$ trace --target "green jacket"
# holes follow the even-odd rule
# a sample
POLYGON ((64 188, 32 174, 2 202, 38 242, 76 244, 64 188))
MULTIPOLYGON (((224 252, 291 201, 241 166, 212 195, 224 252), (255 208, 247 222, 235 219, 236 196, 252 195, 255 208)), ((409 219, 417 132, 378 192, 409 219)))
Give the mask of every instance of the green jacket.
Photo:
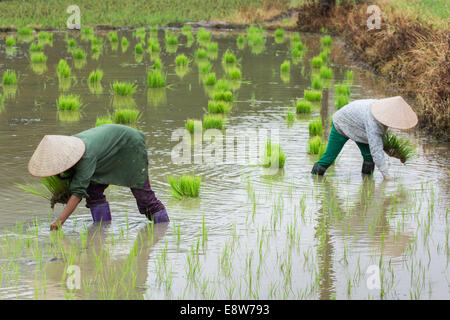
POLYGON ((145 137, 143 133, 127 126, 112 124, 105 124, 100 126, 90 129, 74 135, 82 140, 86 146, 86 150, 83 156, 74 167, 75 171, 70 184, 70 188, 71 194, 81 198, 88 198, 87 189, 91 182, 102 184, 109 184, 137 188, 143 188, 148 176, 148 161, 145 141, 145 137))

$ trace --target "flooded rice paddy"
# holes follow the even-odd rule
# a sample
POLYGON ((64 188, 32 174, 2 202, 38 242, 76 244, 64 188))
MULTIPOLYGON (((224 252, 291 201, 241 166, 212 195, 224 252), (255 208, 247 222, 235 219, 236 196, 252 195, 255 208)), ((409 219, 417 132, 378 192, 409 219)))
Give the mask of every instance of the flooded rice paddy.
POLYGON ((38 64, 30 62, 29 46, 38 36, 19 37, 15 46, 6 46, 5 35, 0 38, 0 71, 16 70, 18 85, 3 85, 4 102, 0 108, 0 299, 412 299, 449 299, 449 148, 415 133, 397 133, 409 137, 417 147, 417 157, 405 165, 393 157, 388 160, 393 181, 384 182, 377 169, 372 179, 361 177, 362 157, 355 143, 350 141, 322 179, 311 176, 310 171, 318 156, 307 154, 309 122, 320 114, 324 128, 324 139, 328 138, 330 118, 335 110, 334 84, 344 82, 346 71, 353 71, 350 100, 397 95, 384 81, 351 61, 339 39, 333 39, 328 64, 334 75, 322 91, 322 101, 314 103, 311 115, 296 115, 293 122, 286 119, 289 108, 295 114, 294 104, 311 85, 311 59, 321 51, 320 35, 299 34, 306 49, 301 58, 292 58, 292 34, 286 34, 283 41, 266 32, 263 45, 237 44, 238 34, 232 31, 212 32, 212 41, 218 43, 218 51, 208 51, 207 59, 217 79, 228 76, 222 58, 227 48, 235 54, 243 78, 229 83, 233 94, 232 110, 227 113, 224 136, 275 131, 286 157, 285 167, 271 175, 259 165, 245 160, 240 151, 218 163, 200 155, 208 143, 193 143, 189 163, 174 162, 173 151, 180 139, 172 139, 173 132, 184 129, 187 118, 202 119, 207 110, 211 88, 204 84, 200 61, 196 57, 196 50, 206 46, 176 30, 178 45, 166 45, 164 30, 159 30, 160 53, 147 52, 149 33, 147 29, 143 54, 135 54, 137 39, 134 31, 118 31, 119 43, 111 43, 107 33, 94 33, 100 41, 98 54, 91 50, 92 35, 59 32, 42 48, 48 61, 38 64), (59 204, 51 211, 48 201, 21 191, 16 184, 39 183, 27 173, 27 164, 37 144, 45 134, 71 135, 95 126, 96 117, 113 113, 122 103, 111 93, 114 80, 137 83, 137 91, 125 103, 142 112, 137 126, 147 137, 151 184, 157 195, 166 205, 171 223, 151 225, 139 213, 130 189, 112 186, 106 191, 113 218, 111 224, 93 225, 89 210, 82 203, 60 231, 50 233, 49 226, 63 208, 59 204), (178 200, 172 197, 167 179, 169 175, 179 176, 186 173, 202 177, 199 198, 178 200), (148 87, 147 74, 158 54, 167 77, 167 87, 154 89, 148 87), (79 112, 57 112, 56 102, 61 93, 79 94, 83 106, 79 112), (66 59, 73 71, 68 84, 61 84, 55 70, 60 59, 66 59), (104 74, 100 88, 88 84, 88 75, 98 67, 104 74), (74 60, 68 39, 74 39, 87 55, 85 59, 74 60), (175 68, 175 57, 183 52, 190 60, 189 69, 175 68), (291 61, 290 70, 282 73, 279 68, 285 59, 291 61), (121 46, 122 37, 127 37, 128 47, 121 46))

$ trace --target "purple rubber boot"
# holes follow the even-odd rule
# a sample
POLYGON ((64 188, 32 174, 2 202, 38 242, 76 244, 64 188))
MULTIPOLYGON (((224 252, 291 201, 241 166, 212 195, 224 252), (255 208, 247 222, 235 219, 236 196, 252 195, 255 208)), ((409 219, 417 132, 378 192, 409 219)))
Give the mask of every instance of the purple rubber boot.
POLYGON ((152 220, 155 224, 157 223, 168 222, 170 221, 167 213, 166 208, 155 213, 150 215, 151 216, 150 220, 152 220))
POLYGON ((111 215, 110 211, 109 204, 110 203, 106 202, 93 207, 90 207, 92 217, 94 221, 94 222, 98 222, 103 221, 103 222, 112 220, 111 219, 111 215))

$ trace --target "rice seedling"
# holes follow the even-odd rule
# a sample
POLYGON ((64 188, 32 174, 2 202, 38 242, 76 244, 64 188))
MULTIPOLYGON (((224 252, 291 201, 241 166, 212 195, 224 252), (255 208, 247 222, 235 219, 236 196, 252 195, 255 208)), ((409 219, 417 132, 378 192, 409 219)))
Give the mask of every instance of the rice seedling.
POLYGON ((67 40, 67 44, 69 48, 73 48, 77 46, 77 43, 75 39, 71 38, 67 40))
POLYGON ((97 69, 93 71, 92 71, 89 75, 88 79, 89 83, 97 83, 101 82, 101 81, 103 77, 103 71, 101 69, 97 69))
POLYGON ((204 28, 200 28, 197 33, 197 40, 200 44, 201 43, 209 42, 211 38, 211 34, 210 32, 205 30, 204 28))
POLYGON ((293 42, 292 45, 292 51, 296 50, 300 52, 304 52, 306 48, 306 46, 300 41, 296 42, 293 42))
POLYGON ((239 45, 239 44, 241 45, 245 43, 245 39, 244 35, 238 35, 237 39, 236 40, 237 44, 239 45))
POLYGON ((223 62, 228 64, 235 63, 237 61, 236 57, 230 50, 226 50, 223 56, 223 62))
POLYGON ((203 129, 207 130, 208 129, 219 129, 219 130, 223 129, 224 125, 224 118, 221 116, 223 115, 215 114, 205 114, 203 120, 203 129))
POLYGON ((318 136, 313 136, 315 137, 310 138, 308 142, 308 148, 307 153, 310 154, 318 154, 321 149, 323 149, 323 143, 322 138, 318 136))
POLYGON ((17 79, 16 72, 13 70, 6 70, 3 74, 3 79, 2 81, 3 85, 13 85, 17 84, 17 79))
POLYGON ((129 43, 127 38, 126 37, 122 37, 121 42, 121 44, 122 52, 128 51, 127 50, 129 43))
POLYGON ((114 123, 118 124, 122 124, 126 125, 135 123, 139 120, 140 114, 139 110, 133 109, 124 108, 122 109, 117 109, 114 113, 114 117, 113 119, 114 123))
POLYGON ((322 60, 324 62, 328 61, 329 57, 329 55, 330 51, 328 49, 324 49, 320 52, 319 56, 322 60))
POLYGON ((233 95, 231 91, 214 91, 213 95, 213 99, 216 101, 222 101, 231 102, 233 99, 233 95))
POLYGON ((41 43, 37 42, 38 43, 34 42, 30 44, 29 51, 32 52, 37 52, 42 51, 43 48, 41 43))
POLYGON ((135 49, 135 53, 138 54, 143 54, 144 52, 143 46, 142 43, 138 43, 137 45, 136 43, 135 49))
POLYGON ((64 59, 61 59, 58 64, 57 69, 57 73, 59 78, 69 78, 71 74, 71 69, 70 67, 64 59))
POLYGON ((201 120, 191 119, 187 119, 186 122, 185 128, 192 134, 194 134, 194 132, 201 132, 202 128, 202 124, 201 120))
POLYGON ((332 42, 331 36, 327 35, 326 35, 322 37, 321 37, 320 41, 322 46, 331 46, 332 42))
POLYGON ((294 48, 291 53, 293 58, 297 58, 298 61, 302 56, 303 56, 304 52, 303 50, 299 50, 296 48, 294 48))
POLYGON ((280 28, 277 28, 274 33, 274 36, 279 38, 280 37, 284 37, 285 33, 284 29, 280 28))
POLYGON ((317 68, 318 68, 322 67, 323 61, 321 57, 320 56, 316 56, 312 58, 311 63, 312 67, 317 68))
POLYGON ((45 63, 47 60, 47 56, 42 52, 32 52, 30 58, 31 62, 34 63, 45 63))
POLYGON ((179 54, 181 55, 177 55, 176 59, 175 57, 175 62, 176 66, 178 66, 187 67, 189 64, 189 59, 183 54, 179 54))
POLYGON ((12 36, 8 36, 5 41, 5 43, 7 47, 11 47, 16 45, 16 39, 12 36))
POLYGON ((290 72, 290 62, 289 60, 285 60, 281 65, 280 68, 280 72, 285 73, 290 72))
POLYGON ((123 82, 115 81, 112 86, 114 94, 120 96, 129 96, 133 95, 133 94, 137 88, 137 84, 132 83, 128 82, 123 82))
POLYGON ((311 87, 316 90, 319 90, 323 88, 324 86, 324 84, 320 77, 316 76, 314 76, 311 83, 311 87))
POLYGON ((309 133, 310 137, 317 136, 322 136, 323 133, 322 120, 320 116, 319 117, 314 119, 310 122, 308 127, 309 129, 309 133))
POLYGON ((325 79, 331 79, 333 75, 332 69, 325 66, 322 66, 320 69, 320 77, 324 78, 325 79))
POLYGON ((201 177, 190 175, 182 175, 181 177, 177 177, 171 176, 168 177, 168 181, 171 187, 171 192, 174 198, 179 199, 186 197, 194 198, 199 197, 199 193, 201 182, 201 177))
POLYGON ((218 47, 219 47, 217 42, 209 42, 207 46, 207 51, 210 52, 216 52, 218 51, 218 47))
POLYGON ((415 157, 416 153, 415 151, 416 147, 411 144, 410 140, 399 137, 388 131, 382 138, 383 142, 383 149, 389 156, 397 158, 403 163, 404 163, 415 157))
POLYGON ((97 116, 96 120, 95 127, 105 124, 112 124, 113 122, 113 121, 110 115, 106 115, 108 116, 97 116))
POLYGON ((41 185, 37 186, 29 185, 18 185, 19 188, 33 195, 37 196, 42 197, 50 201, 51 208, 53 209, 56 203, 66 204, 71 195, 69 188, 70 183, 70 179, 62 179, 57 176, 50 176, 52 177, 40 178, 41 185))
POLYGON ((347 71, 345 75, 345 79, 348 80, 353 80, 354 75, 353 71, 347 71))
POLYGON ((58 100, 57 103, 57 109, 60 110, 79 110, 81 107, 80 96, 78 95, 68 94, 70 95, 60 95, 58 100))
POLYGON ((178 45, 178 39, 176 34, 172 33, 170 33, 167 29, 165 33, 166 45, 178 45))
POLYGON ((204 84, 208 86, 212 86, 216 84, 216 76, 214 72, 212 73, 207 74, 203 80, 204 84))
POLYGON ((33 34, 33 29, 29 27, 21 27, 17 29, 17 32, 19 35, 23 35, 28 36, 33 34))
POLYGON ((149 88, 162 88, 166 86, 166 76, 162 71, 158 69, 154 69, 153 71, 148 72, 148 84, 149 88))
POLYGON ((199 71, 201 74, 205 74, 210 73, 212 69, 212 65, 209 61, 205 61, 205 62, 198 63, 198 67, 199 71))
POLYGON ((336 95, 340 95, 349 96, 350 94, 350 90, 349 86, 343 83, 339 83, 335 85, 334 90, 334 91, 336 95))
POLYGON ((119 41, 119 40, 117 32, 113 31, 111 31, 108 33, 108 37, 111 43, 118 43, 119 41))
POLYGON ((192 32, 192 26, 187 24, 184 24, 182 28, 182 33, 185 34, 192 32))
POLYGON ((158 39, 153 38, 149 38, 148 43, 148 48, 150 52, 155 53, 160 51, 160 46, 158 40, 158 39))
POLYGON ((311 102, 310 102, 306 100, 298 100, 296 104, 296 113, 301 114, 307 113, 311 113, 312 106, 311 102))
POLYGON ((196 51, 196 55, 195 53, 197 59, 207 59, 207 51, 205 49, 201 48, 200 48, 196 51))
POLYGON ((161 71, 163 67, 161 59, 158 57, 156 58, 154 58, 153 61, 152 69, 154 70, 158 70, 161 71))
POLYGON ((289 125, 293 124, 295 120, 295 115, 291 110, 289 107, 286 114, 286 118, 288 125, 289 125))
POLYGON ((341 108, 349 103, 349 96, 347 95, 337 95, 335 99, 335 108, 339 110, 341 108))
POLYGON ((38 33, 38 40, 43 41, 52 41, 53 39, 53 34, 48 32, 43 31, 38 33))
POLYGON ((208 112, 211 113, 225 113, 231 110, 231 106, 227 102, 221 101, 215 101, 211 100, 213 101, 208 101, 208 112))
POLYGON ((274 143, 269 139, 266 143, 264 158, 263 163, 263 167, 268 168, 274 167, 279 168, 283 168, 285 164, 286 157, 284 153, 281 148, 281 145, 274 143))
POLYGON ((240 80, 242 76, 240 68, 239 68, 235 66, 228 70, 228 76, 230 80, 240 80))
POLYGON ((217 82, 214 89, 217 91, 229 91, 230 89, 230 84, 227 79, 223 78, 222 78, 217 81, 217 82))
POLYGON ((146 32, 145 27, 141 27, 143 28, 137 28, 134 33, 134 35, 137 39, 138 38, 142 40, 145 39, 146 35, 146 32))
POLYGON ((78 47, 75 51, 74 49, 73 55, 74 59, 84 59, 86 58, 86 54, 83 49, 79 48, 78 47))
POLYGON ((320 101, 322 98, 322 91, 318 90, 304 90, 304 99, 308 101, 320 101))

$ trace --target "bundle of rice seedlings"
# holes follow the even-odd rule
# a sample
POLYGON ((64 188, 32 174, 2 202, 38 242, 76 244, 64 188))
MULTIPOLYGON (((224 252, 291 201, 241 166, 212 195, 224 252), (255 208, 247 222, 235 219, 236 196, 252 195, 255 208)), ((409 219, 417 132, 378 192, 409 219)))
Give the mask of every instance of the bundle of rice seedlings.
POLYGON ((70 95, 60 95, 58 100, 57 103, 57 109, 60 110, 79 110, 81 107, 80 96, 78 95, 68 94, 70 95))
POLYGON ((218 43, 216 42, 209 42, 207 46, 207 51, 212 52, 217 52, 218 50, 218 43))
POLYGON ((19 28, 18 28, 17 32, 19 35, 23 35, 28 36, 33 34, 33 29, 29 27, 21 27, 19 28))
POLYGON ((177 34, 169 33, 166 29, 166 35, 165 40, 166 38, 166 44, 170 46, 173 45, 173 46, 178 45, 178 39, 176 35, 177 34))
POLYGON ((231 63, 235 63, 237 59, 236 58, 236 57, 231 51, 227 49, 224 54, 223 57, 223 62, 231 64, 231 63))
POLYGON ((38 43, 34 42, 30 44, 29 51, 32 52, 37 52, 42 51, 43 47, 41 43, 37 42, 38 43))
POLYGON ((228 70, 228 75, 231 81, 232 80, 240 80, 242 76, 240 68, 239 68, 235 66, 229 69, 228 70))
POLYGON ((109 37, 110 42, 114 43, 118 43, 119 40, 117 32, 113 31, 110 31, 108 34, 108 39, 109 37))
POLYGON ((226 78, 222 78, 217 81, 217 82, 214 89, 217 91, 229 91, 230 89, 230 85, 227 79, 226 78))
POLYGON ((245 37, 242 35, 238 35, 237 39, 236 40, 237 44, 241 44, 241 45, 245 43, 245 37))
POLYGON ((212 73, 208 73, 210 74, 206 75, 203 81, 205 85, 210 86, 212 86, 216 84, 216 76, 214 72, 212 73))
POLYGON ((317 68, 318 68, 322 67, 323 61, 321 57, 320 56, 316 56, 312 58, 311 63, 312 67, 317 68))
POLYGON ((334 90, 336 95, 340 95, 349 96, 350 94, 350 90, 349 86, 343 83, 339 83, 335 85, 334 90))
POLYGON ((415 151, 416 147, 411 144, 409 139, 405 139, 397 136, 388 131, 382 138, 383 142, 383 149, 389 156, 397 158, 403 163, 411 159, 416 155, 415 151))
POLYGON ((290 61, 288 60, 283 60, 285 61, 281 64, 280 68, 280 72, 285 73, 290 72, 290 61))
POLYGON ((75 39, 71 38, 67 40, 67 43, 69 48, 73 48, 77 46, 77 43, 75 39))
POLYGON ((201 177, 190 175, 185 175, 185 174, 180 177, 169 176, 168 181, 171 187, 171 192, 173 196, 177 199, 182 199, 183 197, 187 197, 194 198, 199 197, 199 191, 201 183, 201 177))
POLYGON ((74 60, 75 59, 84 59, 86 58, 86 54, 83 49, 79 48, 77 48, 73 53, 74 60))
POLYGON ((323 132, 322 124, 322 120, 320 116, 311 121, 309 124, 308 129, 309 127, 309 133, 310 137, 317 136, 322 136, 323 132))
POLYGON ((331 36, 330 35, 326 35, 322 37, 321 37, 320 41, 321 41, 322 46, 331 46, 332 42, 331 36))
POLYGON ((205 114, 203 120, 203 127, 205 130, 210 129, 219 129, 219 130, 223 129, 224 125, 224 118, 221 116, 223 115, 215 114, 205 114))
POLYGON ((110 115, 105 115, 107 116, 97 116, 96 120, 95 127, 105 124, 112 124, 113 122, 113 121, 110 115))
POLYGON ((200 42, 209 42, 211 38, 211 33, 205 30, 204 28, 200 28, 198 31, 197 36, 197 41, 200 42))
POLYGON ((319 90, 323 88, 324 84, 320 77, 316 76, 314 76, 312 80, 311 87, 314 89, 319 90))
POLYGON ((89 83, 97 83, 101 82, 101 81, 103 77, 103 71, 101 69, 97 69, 93 71, 92 71, 89 76, 88 79, 89 83))
POLYGON ((213 95, 213 99, 216 101, 222 101, 231 102, 233 99, 233 95, 231 91, 214 91, 213 95))
POLYGON ((304 99, 308 101, 320 101, 322 98, 322 91, 320 90, 304 90, 304 99))
POLYGON ((30 58, 31 62, 34 63, 45 63, 47 60, 47 56, 42 52, 32 52, 30 58))
POLYGON ((353 80, 354 75, 353 71, 347 71, 345 75, 345 79, 348 80, 353 80))
POLYGON ((295 114, 291 111, 291 107, 290 109, 289 107, 286 113, 286 119, 288 123, 288 125, 291 125, 295 120, 295 114))
POLYGON ((94 33, 94 32, 93 28, 87 27, 86 28, 82 28, 81 31, 82 34, 85 35, 93 35, 94 33))
POLYGON ((140 111, 136 109, 123 108, 121 109, 117 109, 114 113, 114 120, 113 118, 114 123, 119 124, 123 124, 125 125, 132 124, 136 123, 139 119, 140 115, 140 111))
POLYGON ((6 39, 5 43, 7 47, 11 47, 16 45, 16 39, 12 36, 8 36, 6 39))
POLYGON ((197 59, 207 59, 207 55, 208 57, 206 50, 202 48, 200 48, 196 51, 196 55, 195 53, 197 59))
POLYGON ((159 52, 160 50, 160 46, 158 40, 159 39, 153 38, 149 38, 148 43, 148 47, 151 53, 152 52, 159 52))
POLYGON ((42 197, 50 201, 50 205, 53 210, 55 204, 60 203, 66 205, 71 195, 69 187, 70 185, 70 179, 62 179, 57 176, 50 176, 52 177, 40 178, 41 184, 40 186, 26 185, 18 185, 19 188, 36 196, 42 197))
POLYGON ((312 106, 311 102, 310 102, 306 100, 298 100, 296 104, 296 113, 311 113, 312 106))
POLYGON ((162 88, 166 86, 166 74, 162 73, 162 71, 158 69, 154 69, 154 70, 148 73, 148 86, 151 88, 162 88))
POLYGON ((13 85, 17 84, 17 79, 16 72, 13 70, 6 70, 3 75, 3 78, 2 83, 5 85, 13 85))
POLYGON ((265 153, 263 163, 263 167, 268 168, 275 166, 278 168, 283 168, 285 164, 286 157, 279 144, 272 143, 270 139, 266 142, 266 144, 265 153))
POLYGON ((185 34, 190 33, 192 30, 192 26, 190 25, 184 24, 182 28, 182 33, 185 34))
POLYGON ((349 103, 349 96, 347 95, 337 95, 335 101, 335 108, 339 110, 341 108, 349 103))
POLYGON ((126 37, 122 37, 121 42, 122 52, 128 51, 127 50, 129 43, 127 38, 126 37))
POLYGON ((274 36, 279 38, 282 37, 280 38, 284 37, 285 33, 284 29, 280 28, 277 28, 274 33, 274 36))
POLYGON ((133 94, 137 88, 137 84, 132 83, 128 82, 123 82, 115 81, 112 86, 113 90, 113 91, 116 95, 123 96, 129 96, 133 95, 133 94))
POLYGON ((187 119, 186 122, 185 128, 192 134, 194 134, 194 131, 201 132, 202 128, 202 122, 201 120, 193 119, 187 119))
POLYGON ((137 43, 135 47, 135 53, 138 54, 143 54, 144 52, 143 46, 142 43, 137 43))
POLYGON ((176 66, 178 66, 187 67, 189 64, 189 59, 183 54, 181 54, 176 56, 175 61, 176 66))
POLYGON ((310 154, 319 154, 323 149, 323 142, 321 137, 317 136, 313 136, 313 137, 309 139, 308 144, 308 148, 307 153, 310 154))
POLYGON ((320 77, 324 78, 325 79, 331 79, 333 75, 332 69, 325 66, 322 66, 320 69, 320 77))
POLYGON ((330 50, 326 49, 324 49, 320 52, 319 56, 322 60, 322 62, 326 62, 327 61, 329 56, 330 50))
POLYGON ((306 48, 306 46, 300 41, 296 42, 293 42, 292 45, 292 51, 296 50, 300 52, 303 52, 306 48))
POLYGON ((57 73, 59 78, 69 78, 71 74, 71 69, 70 67, 64 59, 61 59, 58 64, 57 69, 57 73))
POLYGON ((157 70, 161 71, 163 66, 162 67, 162 62, 160 58, 158 56, 157 58, 153 58, 153 63, 152 68, 153 70, 157 70))
POLYGON ((210 73, 212 69, 212 64, 208 61, 204 61, 206 62, 198 63, 199 72, 202 74, 205 74, 210 73))
POLYGON ((53 39, 53 35, 52 33, 44 32, 45 31, 38 33, 38 40, 43 41, 52 41, 53 39))
POLYGON ((140 40, 145 39, 146 35, 146 32, 145 27, 140 27, 142 28, 137 28, 135 31, 134 36, 137 38, 142 39, 140 40))
POLYGON ((215 101, 212 100, 208 101, 208 112, 211 113, 225 113, 231 110, 231 105, 226 102, 222 101, 215 101))

